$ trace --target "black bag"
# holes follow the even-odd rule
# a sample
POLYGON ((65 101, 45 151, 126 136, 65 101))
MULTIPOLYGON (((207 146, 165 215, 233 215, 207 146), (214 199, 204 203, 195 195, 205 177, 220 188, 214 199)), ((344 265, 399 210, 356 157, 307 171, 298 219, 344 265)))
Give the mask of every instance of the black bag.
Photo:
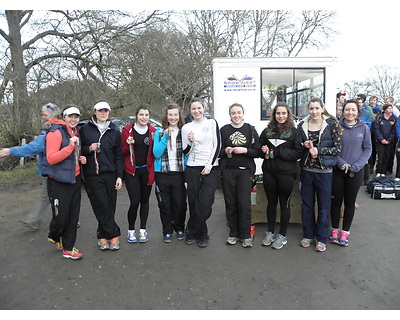
POLYGON ((368 181, 366 191, 371 194, 371 198, 376 199, 400 199, 400 182, 396 181, 396 180, 385 177, 376 177, 368 181))

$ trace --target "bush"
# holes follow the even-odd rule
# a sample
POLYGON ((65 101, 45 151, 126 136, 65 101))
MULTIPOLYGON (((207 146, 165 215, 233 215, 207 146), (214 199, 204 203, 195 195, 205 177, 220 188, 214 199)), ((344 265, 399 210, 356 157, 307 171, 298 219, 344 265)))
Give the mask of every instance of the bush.
MULTIPOLYGON (((35 162, 31 161, 29 162, 28 162, 26 166, 22 167, 18 166, 11 170, 5 171, 0 171, 0 183, 7 183, 7 184, 21 181, 22 180, 28 179, 35 176, 36 175, 37 165, 35 162)), ((12 158, 16 158, 14 157, 9 157, 12 158)))

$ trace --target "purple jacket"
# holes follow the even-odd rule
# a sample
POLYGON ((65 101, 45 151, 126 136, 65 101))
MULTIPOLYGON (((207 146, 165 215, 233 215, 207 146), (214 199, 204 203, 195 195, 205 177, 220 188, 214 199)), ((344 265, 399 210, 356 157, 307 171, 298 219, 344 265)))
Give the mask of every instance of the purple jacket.
POLYGON ((355 172, 359 172, 365 165, 370 157, 372 152, 372 147, 370 130, 364 121, 357 119, 357 123, 351 127, 347 125, 343 119, 339 121, 341 128, 341 134, 340 138, 341 150, 338 160, 337 167, 340 168, 346 163, 351 166, 351 171, 355 172))

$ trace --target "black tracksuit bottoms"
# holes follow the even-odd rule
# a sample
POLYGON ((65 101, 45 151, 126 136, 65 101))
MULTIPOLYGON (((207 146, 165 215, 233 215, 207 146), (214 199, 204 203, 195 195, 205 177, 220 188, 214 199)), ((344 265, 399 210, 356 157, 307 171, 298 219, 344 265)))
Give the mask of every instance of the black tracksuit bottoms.
POLYGON ((160 212, 160 217, 162 224, 163 235, 172 234, 174 230, 177 232, 184 232, 187 206, 186 197, 186 192, 184 176, 184 172, 167 172, 165 173, 155 173, 155 179, 156 183, 155 190, 156 195, 160 212))
POLYGON ((110 173, 102 173, 98 175, 89 175, 85 176, 85 188, 96 218, 98 222, 97 234, 97 238, 110 240, 121 235, 120 229, 115 220, 115 216, 117 196, 117 190, 115 190, 115 185, 117 177, 116 173, 108 172, 110 173))
POLYGON ((49 177, 47 178, 47 185, 48 195, 52 210, 52 218, 50 224, 48 237, 58 242, 62 239, 64 250, 70 251, 74 248, 77 235, 77 224, 79 220, 81 201, 81 178, 77 176, 76 183, 72 184, 66 183, 61 183, 49 177))
POLYGON ((211 216, 213 203, 215 198, 215 193, 219 180, 219 171, 218 167, 213 167, 209 174, 205 175, 200 175, 204 167, 194 167, 186 166, 185 171, 185 180, 187 183, 187 191, 190 217, 189 217, 185 234, 187 239, 205 240, 209 240, 207 224, 206 221, 211 216))
POLYGON ((252 172, 248 169, 244 169, 234 168, 236 169, 226 168, 223 173, 221 179, 223 190, 225 203, 226 215, 230 231, 229 233, 229 237, 236 237, 242 239, 246 239, 250 238, 251 216, 251 192, 253 183, 252 178, 252 172))

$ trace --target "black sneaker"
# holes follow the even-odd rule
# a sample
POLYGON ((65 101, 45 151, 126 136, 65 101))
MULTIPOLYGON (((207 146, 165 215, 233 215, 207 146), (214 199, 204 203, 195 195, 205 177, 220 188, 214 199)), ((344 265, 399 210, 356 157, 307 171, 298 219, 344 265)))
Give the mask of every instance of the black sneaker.
POLYGON ((195 239, 186 238, 185 240, 185 244, 187 245, 191 245, 195 243, 195 239))
POLYGON ((208 239, 203 239, 198 241, 198 246, 201 248, 205 248, 208 244, 208 239))

